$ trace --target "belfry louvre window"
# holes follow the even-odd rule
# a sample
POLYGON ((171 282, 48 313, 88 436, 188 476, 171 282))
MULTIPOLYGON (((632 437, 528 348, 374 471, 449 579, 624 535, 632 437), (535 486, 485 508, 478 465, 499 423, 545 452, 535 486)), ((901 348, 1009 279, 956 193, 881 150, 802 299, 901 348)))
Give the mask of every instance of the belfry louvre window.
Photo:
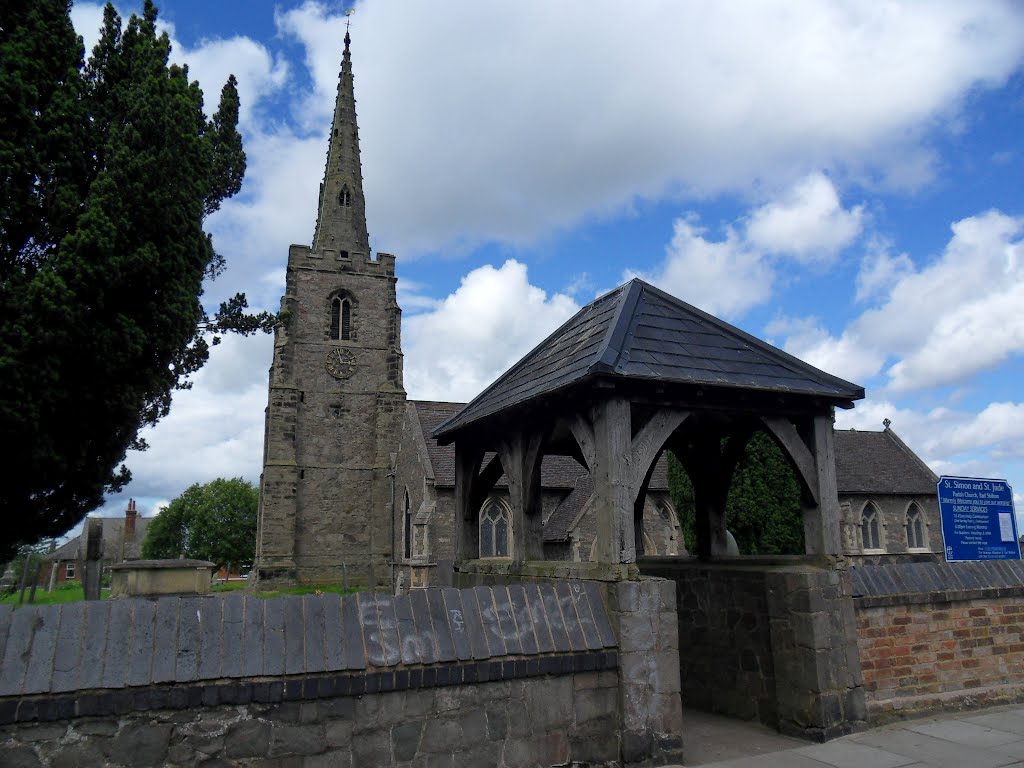
POLYGON ((351 301, 347 298, 336 297, 332 300, 331 313, 330 338, 333 340, 350 340, 351 336, 351 301))
POLYGON ((865 551, 870 550, 881 550, 881 537, 880 516, 876 506, 872 502, 868 502, 863 509, 861 517, 861 524, 862 546, 865 551))
POLYGON ((916 503, 912 503, 907 511, 906 527, 907 541, 908 549, 923 549, 927 547, 925 533, 924 518, 920 508, 916 503))
POLYGON ((505 558, 510 557, 511 549, 511 524, 509 512, 505 506, 494 499, 486 503, 480 514, 480 558, 487 558, 492 557, 505 558))

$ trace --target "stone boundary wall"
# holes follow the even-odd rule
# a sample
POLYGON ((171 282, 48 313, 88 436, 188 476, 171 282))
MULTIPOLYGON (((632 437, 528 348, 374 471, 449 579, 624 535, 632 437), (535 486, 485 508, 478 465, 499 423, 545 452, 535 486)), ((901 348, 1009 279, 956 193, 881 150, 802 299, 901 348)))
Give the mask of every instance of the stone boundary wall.
POLYGON ((377 693, 231 705, 197 697, 186 708, 126 709, 118 713, 0 726, 0 764, 11 768, 113 766, 140 768, 147 766, 246 766, 360 768, 367 766, 421 768, 425 766, 522 768, 555 765, 593 766, 618 764, 620 737, 617 711, 618 675, 614 669, 377 693))
POLYGON ((330 765, 362 765, 357 740, 347 744, 339 734, 359 732, 383 750, 372 765, 420 765, 433 754, 463 761, 485 743, 508 766, 576 762, 591 764, 619 759, 621 744, 617 644, 596 584, 560 583, 427 590, 397 597, 376 594, 291 596, 266 599, 244 596, 108 601, 0 610, 0 764, 83 764, 85 744, 110 765, 194 764, 196 733, 216 730, 223 737, 203 753, 242 766, 280 757, 331 755, 330 765), (477 700, 496 690, 511 697, 482 732, 466 727, 477 700), (227 756, 227 734, 234 728, 254 728, 257 754, 227 756), (408 702, 426 699, 455 713, 439 727, 429 709, 412 717, 408 702), (536 704, 519 724, 508 722, 516 702, 536 704), (138 741, 138 753, 160 758, 135 758, 126 747, 138 741), (531 739, 509 734, 528 726, 531 739), (291 726, 298 712, 299 732, 291 726))
POLYGON ((937 709, 1024 700, 1024 566, 1020 561, 986 561, 958 563, 903 563, 885 566, 859 566, 851 569, 857 619, 857 629, 869 714, 873 722, 879 722, 937 709))

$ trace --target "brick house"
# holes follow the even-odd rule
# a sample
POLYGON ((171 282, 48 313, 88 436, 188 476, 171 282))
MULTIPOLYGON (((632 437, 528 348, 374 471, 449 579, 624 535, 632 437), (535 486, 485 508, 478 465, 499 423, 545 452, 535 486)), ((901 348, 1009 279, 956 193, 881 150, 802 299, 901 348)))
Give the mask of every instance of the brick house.
MULTIPOLYGON (((101 518, 103 526, 103 561, 104 567, 114 563, 141 558, 142 543, 145 537, 146 529, 153 517, 143 517, 138 514, 135 499, 130 499, 123 518, 101 518)), ((73 538, 44 557, 44 564, 39 573, 39 584, 43 585, 49 582, 52 566, 56 564, 56 579, 58 583, 79 578, 78 567, 80 536, 73 538)))

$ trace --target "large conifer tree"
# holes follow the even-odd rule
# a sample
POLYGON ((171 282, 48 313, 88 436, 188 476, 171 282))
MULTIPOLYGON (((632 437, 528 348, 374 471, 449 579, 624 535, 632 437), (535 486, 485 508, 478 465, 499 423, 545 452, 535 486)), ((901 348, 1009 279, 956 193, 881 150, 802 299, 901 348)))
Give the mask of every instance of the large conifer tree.
POLYGON ((141 19, 133 15, 124 28, 112 5, 106 7, 101 37, 88 62, 70 21, 68 0, 7 0, 0 7, 0 440, 5 458, 0 463, 0 561, 19 543, 61 534, 131 479, 123 462, 128 448, 143 447, 138 430, 168 413, 172 391, 207 360, 206 329, 228 327, 248 333, 268 324, 268 317, 243 316, 244 296, 222 305, 223 317, 207 318, 200 302, 204 278, 214 276, 223 266, 202 226, 205 217, 239 189, 246 163, 237 129, 238 99, 234 76, 223 87, 219 108, 210 120, 203 114, 203 93, 184 68, 169 64, 168 36, 156 34, 157 9, 147 0, 141 19))

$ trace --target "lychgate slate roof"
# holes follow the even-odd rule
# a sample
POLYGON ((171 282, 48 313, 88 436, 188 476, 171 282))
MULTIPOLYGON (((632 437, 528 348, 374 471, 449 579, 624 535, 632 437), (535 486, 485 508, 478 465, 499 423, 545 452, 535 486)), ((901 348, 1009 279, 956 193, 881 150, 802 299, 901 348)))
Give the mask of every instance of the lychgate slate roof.
POLYGON ((935 494, 938 478, 916 454, 908 448, 893 431, 888 428, 881 432, 848 430, 836 430, 834 434, 837 485, 839 493, 904 494, 935 494))
POLYGON ((436 428, 435 435, 446 442, 460 429, 505 409, 532 401, 598 375, 671 383, 775 392, 818 397, 844 407, 864 397, 864 388, 824 372, 755 337, 636 278, 587 305, 492 384, 457 415, 436 428))

